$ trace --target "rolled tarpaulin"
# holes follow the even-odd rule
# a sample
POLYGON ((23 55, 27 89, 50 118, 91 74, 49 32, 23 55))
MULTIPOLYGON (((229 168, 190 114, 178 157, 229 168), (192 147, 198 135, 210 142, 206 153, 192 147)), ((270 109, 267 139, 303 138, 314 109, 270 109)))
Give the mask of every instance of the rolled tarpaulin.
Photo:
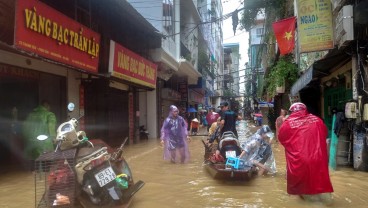
POLYGON ((336 154, 337 150, 338 138, 334 131, 335 127, 336 118, 336 114, 333 114, 332 124, 331 133, 330 147, 329 152, 329 166, 331 170, 336 170, 336 154))

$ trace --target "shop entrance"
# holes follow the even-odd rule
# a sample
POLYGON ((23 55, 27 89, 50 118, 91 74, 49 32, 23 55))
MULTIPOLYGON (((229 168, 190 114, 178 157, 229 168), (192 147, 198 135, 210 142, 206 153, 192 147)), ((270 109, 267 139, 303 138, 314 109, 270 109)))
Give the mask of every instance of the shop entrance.
POLYGON ((351 89, 347 89, 344 87, 337 87, 335 88, 330 88, 325 90, 324 95, 324 104, 325 102, 324 109, 325 114, 324 119, 324 121, 329 131, 329 137, 331 136, 332 120, 332 116, 333 116, 331 112, 333 108, 335 108, 339 111, 343 111, 345 109, 345 105, 348 100, 352 99, 352 91, 351 89))
POLYGON ((22 127, 24 121, 29 113, 43 100, 47 100, 51 106, 51 111, 55 113, 58 123, 65 121, 66 117, 66 111, 65 107, 66 99, 66 82, 64 77, 57 76, 13 67, 1 66, 3 70, 0 73, 0 118, 0 165, 5 166, 16 166, 23 163, 25 161, 24 154, 24 141, 22 127))
POLYGON ((84 81, 83 85, 85 89, 85 128, 87 135, 90 139, 102 139, 113 147, 120 145, 124 138, 129 135, 129 112, 128 103, 129 99, 128 92, 109 87, 108 80, 98 80, 84 81))
POLYGON ((0 165, 10 165, 14 163, 22 162, 24 142, 22 136, 22 123, 25 119, 28 113, 32 110, 32 106, 37 106, 38 100, 38 85, 36 81, 32 81, 12 78, 2 78, 0 81, 0 95, 1 99, 0 106, 0 165))

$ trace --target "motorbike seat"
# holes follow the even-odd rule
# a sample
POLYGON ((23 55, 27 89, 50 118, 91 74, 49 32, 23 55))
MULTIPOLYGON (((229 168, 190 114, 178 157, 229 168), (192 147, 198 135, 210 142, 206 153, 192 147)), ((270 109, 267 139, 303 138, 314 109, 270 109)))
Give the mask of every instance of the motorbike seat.
POLYGON ((226 137, 228 138, 224 138, 220 141, 219 145, 219 149, 221 149, 225 146, 230 145, 239 146, 240 148, 240 144, 239 142, 236 138, 232 137, 226 137))
POLYGON ((94 155, 99 154, 99 152, 106 151, 107 148, 105 147, 100 146, 96 146, 94 147, 86 147, 80 148, 77 154, 77 162, 85 160, 93 156, 94 155))

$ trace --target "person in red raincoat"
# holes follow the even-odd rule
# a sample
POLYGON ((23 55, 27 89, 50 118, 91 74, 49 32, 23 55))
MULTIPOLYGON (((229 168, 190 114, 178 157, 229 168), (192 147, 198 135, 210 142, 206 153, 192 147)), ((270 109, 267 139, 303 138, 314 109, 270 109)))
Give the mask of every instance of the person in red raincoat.
POLYGON ((326 140, 328 132, 327 128, 323 121, 318 117, 309 113, 306 106, 302 103, 293 103, 289 110, 291 114, 284 122, 281 127, 279 133, 279 142, 284 146, 285 150, 287 166, 287 193, 293 195, 299 195, 301 198, 312 201, 322 201, 326 203, 331 203, 331 193, 333 190, 329 175, 328 163, 327 144, 326 140))

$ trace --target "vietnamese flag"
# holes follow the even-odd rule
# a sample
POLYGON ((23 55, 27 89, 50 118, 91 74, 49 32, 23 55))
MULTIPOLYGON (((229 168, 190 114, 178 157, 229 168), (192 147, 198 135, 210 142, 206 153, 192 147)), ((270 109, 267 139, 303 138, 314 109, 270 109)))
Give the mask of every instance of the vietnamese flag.
POLYGON ((296 16, 292 17, 275 22, 272 24, 278 46, 280 50, 280 54, 283 55, 290 53, 294 49, 295 41, 295 28, 296 16))

